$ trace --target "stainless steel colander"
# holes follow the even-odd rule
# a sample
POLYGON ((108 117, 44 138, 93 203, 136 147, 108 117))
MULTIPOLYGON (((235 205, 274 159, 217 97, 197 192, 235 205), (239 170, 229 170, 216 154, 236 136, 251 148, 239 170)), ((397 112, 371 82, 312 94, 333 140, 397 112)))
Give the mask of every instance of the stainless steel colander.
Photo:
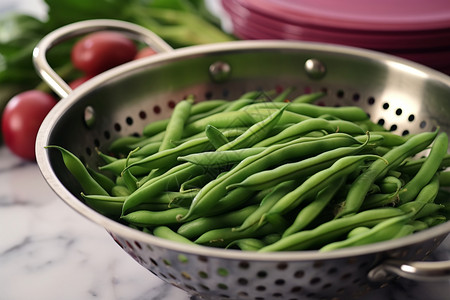
POLYGON ((319 101, 327 105, 356 105, 362 107, 374 121, 399 134, 429 131, 439 126, 443 131, 450 132, 450 78, 423 66, 391 56, 365 50, 326 44, 283 41, 240 41, 192 47, 174 50, 153 34, 133 24, 109 20, 92 20, 69 25, 53 32, 43 39, 34 51, 34 62, 41 77, 63 98, 49 114, 43 123, 38 135, 36 147, 37 161, 44 177, 59 197, 79 213, 104 227, 121 247, 139 263, 160 278, 184 290, 195 298, 204 299, 346 299, 363 295, 371 289, 378 288, 398 276, 419 280, 438 280, 450 275, 450 262, 422 262, 441 242, 450 231, 450 222, 397 240, 323 253, 308 251, 273 253, 256 253, 184 245, 155 237, 120 224, 101 215, 84 204, 79 196, 81 189, 66 170, 58 153, 43 149, 47 144, 57 144, 70 150, 91 166, 98 165, 95 148, 105 149, 116 137, 141 133, 145 124, 169 116, 175 103, 192 94, 201 101, 214 98, 233 99, 247 91, 261 89, 265 90, 295 87, 298 94, 326 90, 326 96, 319 101), (49 66, 45 57, 48 50, 64 40, 85 33, 105 29, 121 31, 152 46, 161 53, 154 56, 128 63, 99 75, 73 91, 49 66))

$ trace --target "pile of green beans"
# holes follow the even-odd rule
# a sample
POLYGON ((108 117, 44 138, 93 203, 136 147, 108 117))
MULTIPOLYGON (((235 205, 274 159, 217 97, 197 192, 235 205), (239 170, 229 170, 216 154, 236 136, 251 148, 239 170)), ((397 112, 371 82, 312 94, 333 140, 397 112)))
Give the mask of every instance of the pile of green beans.
POLYGON ((447 134, 438 130, 400 136, 373 123, 361 108, 352 106, 332 107, 319 106, 314 104, 324 93, 305 94, 286 101, 291 88, 282 93, 251 91, 232 101, 216 100, 197 102, 191 97, 180 101, 169 118, 149 123, 139 137, 120 137, 102 152, 98 151, 100 165, 96 168, 89 167, 69 151, 53 144, 47 148, 59 150, 68 170, 80 184, 82 200, 93 209, 117 221, 159 237, 189 244, 262 252, 304 250, 327 251, 395 239, 446 222, 449 216, 450 201, 445 190, 450 184, 450 173, 446 170, 450 163, 447 134))

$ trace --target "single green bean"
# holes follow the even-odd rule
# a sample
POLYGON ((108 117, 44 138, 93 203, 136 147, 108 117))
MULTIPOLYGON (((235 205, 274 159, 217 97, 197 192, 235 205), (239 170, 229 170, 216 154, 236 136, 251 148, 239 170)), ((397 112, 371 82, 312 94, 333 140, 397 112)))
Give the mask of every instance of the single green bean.
POLYGON ((287 88, 286 88, 277 95, 270 101, 275 102, 285 102, 289 101, 288 96, 293 92, 295 88, 293 87, 289 87, 287 88))
MULTIPOLYGON (((282 106, 280 105, 280 108, 263 108, 243 109, 238 112, 249 114, 254 121, 255 122, 259 122, 263 120, 279 110, 282 106)), ((304 121, 311 118, 311 117, 303 115, 298 113, 292 112, 287 110, 288 108, 283 112, 277 124, 293 124, 304 121)), ((278 104, 286 105, 285 103, 280 103, 278 104)), ((291 105, 290 103, 288 107, 291 105)), ((250 126, 252 125, 254 124, 250 124, 250 126)))
POLYGON ((190 110, 193 103, 192 99, 186 99, 188 100, 183 100, 178 103, 174 108, 173 112, 167 125, 163 139, 159 150, 161 151, 173 148, 172 140, 178 140, 182 137, 185 126, 190 114, 190 110))
POLYGON ((298 123, 289 126, 276 135, 267 138, 255 144, 254 147, 264 147, 278 143, 288 138, 299 137, 313 131, 320 130, 324 130, 330 133, 335 132, 336 128, 331 125, 328 120, 312 118, 314 119, 308 119, 298 123))
POLYGON ((74 154, 62 147, 54 145, 50 145, 45 147, 48 149, 55 149, 59 150, 66 168, 70 172, 80 185, 84 193, 88 194, 109 195, 107 191, 90 175, 87 169, 80 159, 74 155, 74 154))
POLYGON ((165 118, 167 119, 164 119, 153 121, 147 124, 144 128, 142 134, 146 137, 151 137, 166 130, 166 128, 169 122, 170 118, 165 118))
POLYGON ((86 166, 86 168, 94 180, 104 188, 104 189, 109 195, 111 191, 114 186, 116 185, 114 181, 109 177, 104 174, 99 172, 88 166, 86 166))
POLYGON ((286 194, 291 191, 298 186, 298 182, 293 180, 291 181, 287 181, 279 184, 270 191, 262 200, 258 208, 253 212, 247 216, 246 216, 245 220, 237 225, 235 226, 239 226, 232 230, 240 231, 245 230, 259 223, 263 215, 268 212, 273 205, 282 197, 286 194))
POLYGON ((258 154, 266 149, 265 147, 253 147, 251 148, 247 148, 235 150, 231 150, 221 151, 220 152, 214 151, 199 153, 194 153, 189 155, 177 157, 180 162, 181 161, 188 162, 210 168, 212 167, 219 168, 226 166, 231 166, 236 164, 248 157, 258 154))
MULTIPOLYGON (((121 176, 121 175, 123 171, 127 166, 126 167, 127 162, 127 158, 121 158, 109 163, 98 167, 100 171, 110 172, 114 175, 117 176, 121 176)), ((137 166, 135 168, 133 165, 133 170, 131 170, 133 174, 137 176, 142 175, 148 173, 148 169, 137 166)), ((132 157, 128 159, 128 163, 131 165, 135 162, 137 162, 143 159, 142 157, 132 157)))
POLYGON ((125 196, 129 196, 131 193, 126 186, 120 185, 116 185, 112 188, 111 192, 111 196, 118 196, 116 197, 125 196))
POLYGON ((386 241, 395 238, 399 238, 398 234, 410 219, 409 215, 400 216, 391 218, 383 221, 377 224, 369 230, 363 233, 354 236, 345 240, 339 241, 334 242, 326 245, 319 249, 320 252, 324 252, 344 248, 357 246, 375 243, 377 242, 386 241))
POLYGON ((109 145, 108 150, 109 151, 117 155, 118 154, 126 154, 130 151, 136 148, 131 146, 136 143, 141 142, 145 139, 145 137, 137 136, 125 136, 117 138, 109 145))
POLYGON ((90 207, 102 214, 113 219, 117 219, 120 217, 123 203, 126 197, 127 196, 118 196, 92 195, 87 195, 81 192, 81 195, 86 204, 90 207))
POLYGON ((246 238, 242 239, 236 240, 227 245, 227 248, 234 248, 235 246, 239 249, 243 251, 256 251, 260 249, 266 245, 262 240, 254 238, 246 238))
POLYGON ((223 145, 216 150, 221 151, 238 149, 247 148, 252 146, 256 143, 265 138, 272 128, 275 126, 282 116, 286 106, 285 106, 280 109, 261 121, 256 123, 250 127, 243 134, 239 136, 235 139, 223 145))
POLYGON ((150 142, 142 146, 139 146, 134 149, 138 149, 138 150, 132 153, 131 156, 132 157, 144 157, 152 155, 158 152, 161 145, 161 142, 157 141, 159 142, 150 142))
POLYGON ((175 232, 170 228, 162 225, 163 226, 158 226, 153 229, 153 234, 154 236, 177 242, 186 244, 195 245, 192 241, 180 235, 175 232))
POLYGON ((268 223, 256 230, 255 231, 253 227, 243 231, 234 231, 232 227, 226 228, 222 228, 210 230, 206 232, 199 237, 194 241, 197 244, 205 245, 213 247, 227 247, 231 243, 237 240, 245 238, 255 238, 262 237, 266 235, 282 231, 283 228, 268 223))
POLYGON ((178 224, 179 222, 176 217, 177 215, 186 213, 187 209, 183 208, 173 208, 161 211, 139 210, 122 215, 121 218, 124 221, 132 225, 143 227, 161 226, 165 226, 169 225, 178 224))
POLYGON ((229 142, 228 138, 217 128, 211 125, 207 125, 205 129, 205 133, 209 141, 213 146, 216 150, 217 149, 226 144, 229 142))
MULTIPOLYGON (((412 158, 407 160, 401 165, 397 168, 400 172, 410 174, 416 174, 421 167, 422 165, 425 161, 427 157, 423 157, 419 158, 412 158)), ((443 159, 440 166, 440 169, 445 169, 449 167, 450 167, 450 154, 446 154, 443 159)))
POLYGON ((325 96, 327 94, 324 92, 313 92, 315 93, 311 93, 303 94, 297 97, 292 100, 292 103, 305 103, 312 104, 316 101, 325 96))
POLYGON ((189 190, 195 189, 199 189, 202 187, 214 178, 213 174, 209 173, 211 172, 206 172, 206 173, 198 175, 185 181, 181 183, 180 184, 180 192, 185 192, 189 190))

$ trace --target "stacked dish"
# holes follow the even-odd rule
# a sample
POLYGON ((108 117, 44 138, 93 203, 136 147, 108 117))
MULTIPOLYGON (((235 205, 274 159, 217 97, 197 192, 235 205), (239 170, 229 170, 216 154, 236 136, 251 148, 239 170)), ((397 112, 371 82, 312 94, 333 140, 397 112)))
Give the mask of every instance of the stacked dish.
POLYGON ((334 1, 328 0, 222 0, 222 4, 231 21, 234 35, 242 39, 277 39, 321 42, 339 44, 375 50, 399 56, 428 66, 450 75, 450 2, 446 0, 438 0, 428 1, 425 6, 423 0, 381 0, 377 1, 359 0, 334 1))

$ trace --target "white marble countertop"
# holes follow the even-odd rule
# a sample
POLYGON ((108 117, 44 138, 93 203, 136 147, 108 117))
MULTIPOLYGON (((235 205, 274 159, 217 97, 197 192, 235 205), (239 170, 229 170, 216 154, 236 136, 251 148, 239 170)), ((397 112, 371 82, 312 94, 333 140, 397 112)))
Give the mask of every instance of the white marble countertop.
MULTIPOLYGON (((53 299, 76 300, 186 300, 190 297, 184 292, 164 282, 142 267, 118 246, 103 228, 79 215, 55 195, 41 175, 38 167, 35 163, 25 162, 14 156, 4 147, 0 147, 0 299, 5 300, 53 299)), ((397 300, 440 300, 449 299, 450 289, 450 281, 434 283, 419 283, 406 280, 385 289, 370 294, 364 300, 388 299, 397 300)), ((450 238, 447 238, 434 254, 436 259, 450 259, 450 238)))

